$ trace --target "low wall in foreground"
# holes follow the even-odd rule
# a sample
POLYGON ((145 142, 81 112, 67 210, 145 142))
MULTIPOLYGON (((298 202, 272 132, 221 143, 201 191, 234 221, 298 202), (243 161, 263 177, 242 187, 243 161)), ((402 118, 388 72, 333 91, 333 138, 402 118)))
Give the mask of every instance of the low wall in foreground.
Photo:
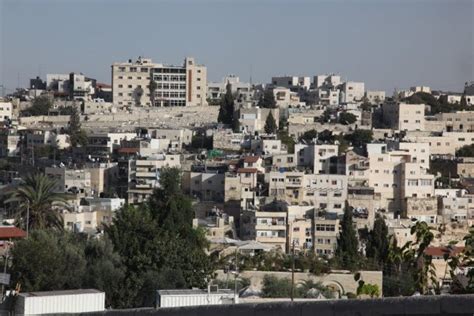
POLYGON ((122 310, 83 314, 84 315, 104 315, 109 316, 118 315, 122 316, 129 315, 183 316, 281 316, 285 315, 296 316, 365 316, 388 315, 392 316, 413 315, 425 315, 474 316, 474 295, 447 295, 445 296, 426 296, 353 300, 341 300, 302 302, 287 302, 252 304, 223 305, 177 308, 122 310))

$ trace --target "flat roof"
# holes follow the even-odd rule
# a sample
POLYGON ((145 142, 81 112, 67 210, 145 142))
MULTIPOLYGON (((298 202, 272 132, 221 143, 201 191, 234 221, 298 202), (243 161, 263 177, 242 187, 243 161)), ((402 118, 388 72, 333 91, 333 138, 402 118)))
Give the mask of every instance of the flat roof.
POLYGON ((75 289, 73 290, 49 291, 27 292, 18 294, 21 296, 28 297, 35 297, 54 296, 71 295, 84 294, 105 293, 96 289, 75 289))

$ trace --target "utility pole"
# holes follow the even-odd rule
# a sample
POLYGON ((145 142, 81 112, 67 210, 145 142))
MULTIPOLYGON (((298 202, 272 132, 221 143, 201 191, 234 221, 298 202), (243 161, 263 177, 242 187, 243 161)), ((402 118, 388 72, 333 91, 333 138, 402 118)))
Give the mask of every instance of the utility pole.
POLYGON ((29 213, 30 203, 28 199, 27 202, 27 208, 26 225, 26 237, 28 240, 29 234, 29 213))
POLYGON ((295 262, 295 241, 293 238, 292 245, 292 273, 291 290, 291 302, 295 301, 294 300, 294 292, 295 282, 294 278, 295 262))

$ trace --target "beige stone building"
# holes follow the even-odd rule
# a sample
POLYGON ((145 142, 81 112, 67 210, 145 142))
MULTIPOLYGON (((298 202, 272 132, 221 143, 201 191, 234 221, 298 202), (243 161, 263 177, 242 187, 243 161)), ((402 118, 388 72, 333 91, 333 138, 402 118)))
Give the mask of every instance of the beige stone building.
POLYGON ((112 64, 113 104, 120 106, 186 106, 207 105, 206 97, 207 91, 207 67, 196 64, 194 58, 189 57, 185 58, 184 64, 180 66, 166 65, 157 63, 153 63, 151 59, 139 57, 136 61, 120 62, 112 64), (149 87, 151 81, 156 82, 156 89, 152 97, 149 87))
POLYGON ((383 115, 383 119, 386 124, 390 126, 390 128, 397 130, 406 131, 414 131, 418 130, 423 131, 425 123, 425 104, 413 104, 401 103, 385 102, 382 107, 383 115))

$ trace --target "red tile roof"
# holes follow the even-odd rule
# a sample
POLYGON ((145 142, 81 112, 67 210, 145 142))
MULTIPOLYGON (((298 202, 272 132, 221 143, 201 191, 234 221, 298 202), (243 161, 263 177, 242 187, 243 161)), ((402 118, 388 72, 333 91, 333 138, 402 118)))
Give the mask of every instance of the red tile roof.
POLYGON ((260 156, 248 156, 244 157, 244 162, 247 163, 253 163, 257 162, 260 158, 260 156))
POLYGON ((23 230, 13 226, 0 226, 0 239, 2 240, 14 238, 22 238, 26 237, 26 232, 23 230))
POLYGON ((239 168, 237 171, 237 173, 256 173, 259 171, 255 168, 239 168))

